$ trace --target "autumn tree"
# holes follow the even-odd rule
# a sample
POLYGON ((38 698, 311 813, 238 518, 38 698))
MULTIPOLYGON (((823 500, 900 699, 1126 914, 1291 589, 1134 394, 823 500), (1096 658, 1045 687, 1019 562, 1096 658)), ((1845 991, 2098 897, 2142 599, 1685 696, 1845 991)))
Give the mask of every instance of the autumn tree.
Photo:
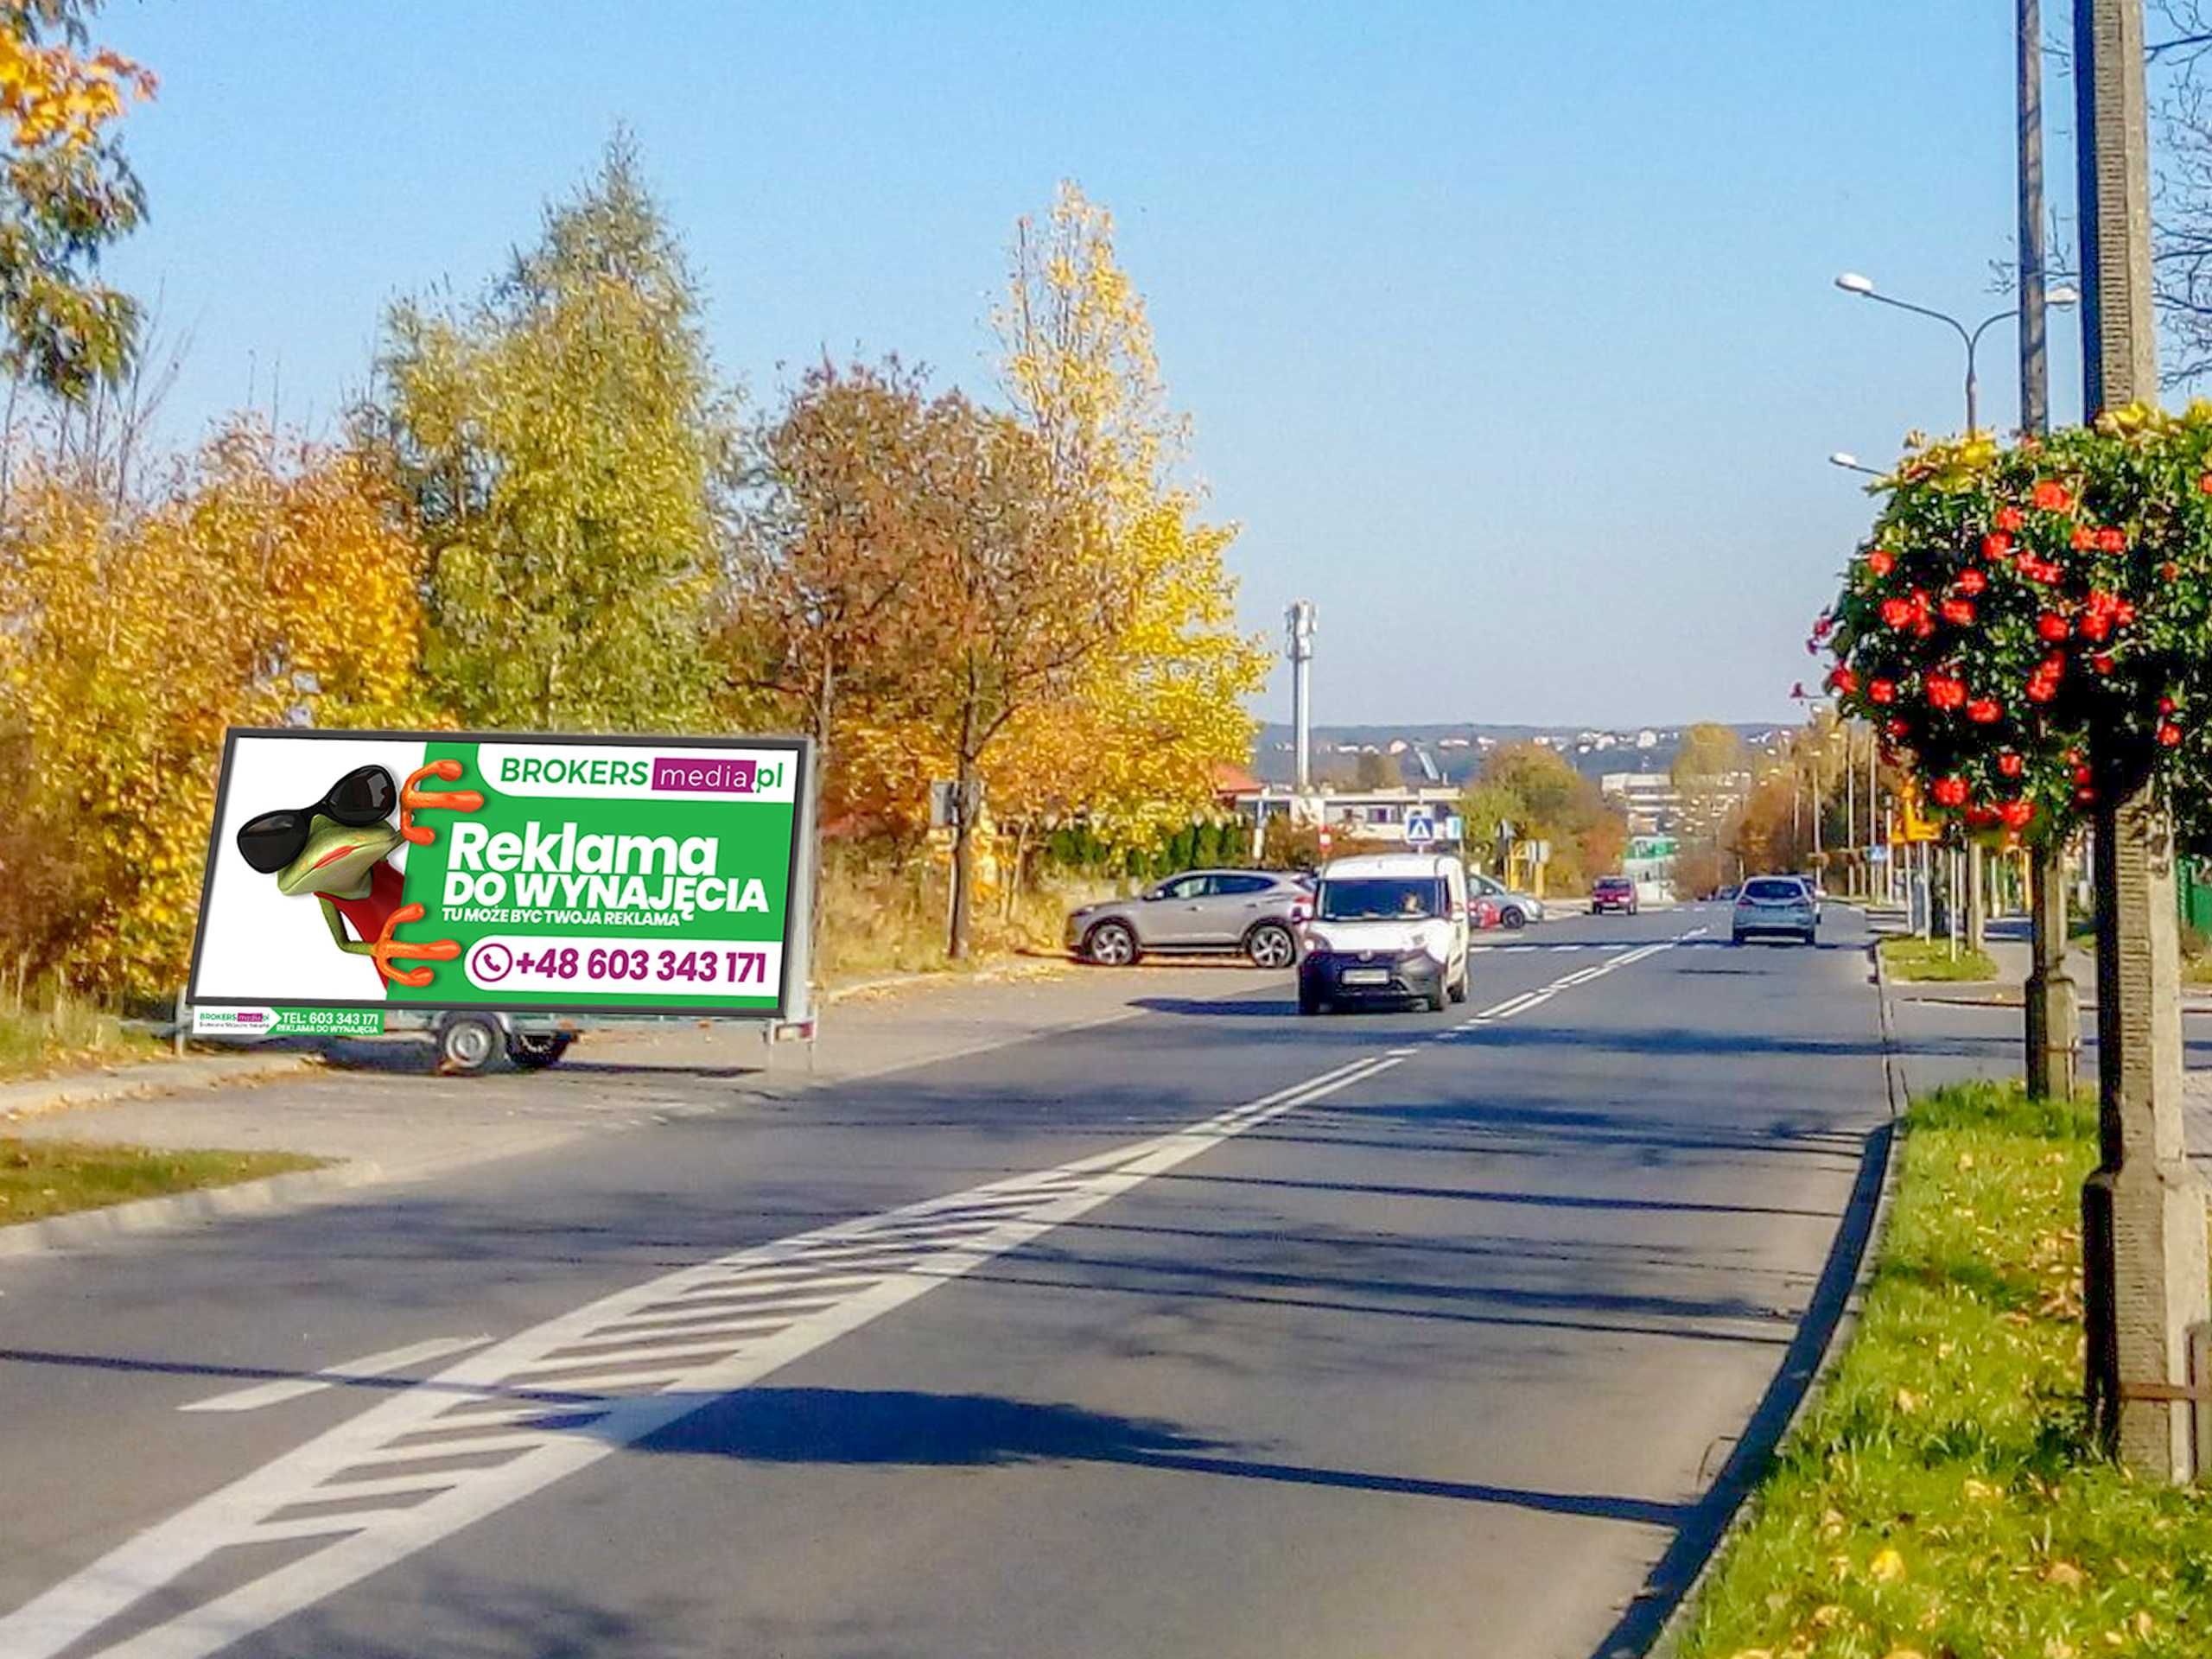
POLYGON ((920 377, 893 359, 879 365, 823 364, 809 370, 757 442, 754 492, 738 523, 722 645, 740 690, 764 691, 817 741, 834 771, 832 791, 845 804, 880 792, 886 749, 871 731, 855 729, 853 753, 836 741, 841 715, 867 726, 871 694, 880 698, 894 668, 918 569, 938 526, 925 510, 931 416, 920 377))
POLYGON ((1254 728, 1245 702, 1263 684, 1270 660, 1262 645, 1235 626, 1235 584, 1224 557, 1236 531, 1200 521, 1195 494, 1172 481, 1188 427, 1170 408, 1143 300, 1116 253, 1112 218, 1071 182, 1063 182, 1044 221, 1020 219, 1013 241, 1005 301, 993 317, 1001 346, 1001 382, 1018 420, 1040 444, 1052 489, 1096 527, 1082 554, 1098 565, 1093 583, 1135 596, 1122 625, 1090 655, 1061 694, 1027 710, 994 762, 993 798, 1013 814, 1083 811, 1103 835, 1133 844, 1156 837, 1211 804, 1214 768, 1248 758, 1254 728))
POLYGON ((1730 815, 1743 798, 1749 778, 1746 753, 1740 735, 1726 725, 1700 721, 1685 728, 1671 768, 1671 779, 1681 802, 1674 874, 1678 892, 1708 892, 1720 884, 1720 834, 1730 815))
POLYGON ((1477 777, 1464 787, 1459 807, 1464 827, 1464 845, 1473 858, 1487 866, 1497 862, 1497 853, 1509 833, 1516 836, 1524 834, 1529 817, 1527 804, 1509 784, 1477 777))
POLYGON ((1355 762, 1354 786, 1363 791, 1375 791, 1395 785, 1402 781, 1397 766, 1391 757, 1376 750, 1363 749, 1357 753, 1355 762))
POLYGON ((956 801, 950 954, 957 959, 969 950, 978 783, 995 749, 1018 720, 1071 697, 1093 658, 1121 635, 1135 602, 1120 562, 1097 556, 1100 527, 1089 507, 1057 490, 1048 450, 1035 435, 1011 418, 981 410, 955 392, 929 405, 921 472, 925 553, 915 573, 915 601, 907 613, 899 679, 905 711, 922 737, 950 756, 956 801))
POLYGON ((0 3, 0 132, 6 143, 4 186, 0 186, 0 372, 66 397, 79 397, 98 380, 119 375, 132 353, 139 326, 139 308, 129 296, 95 280, 92 272, 101 250, 136 228, 145 210, 142 187, 124 158, 115 127, 130 101, 154 95, 153 74, 112 51, 91 48, 88 24, 99 0, 6 0, 0 3))
POLYGON ((1548 746, 1528 742, 1503 745, 1486 757, 1479 782, 1520 805, 1522 816, 1516 822, 1518 838, 1548 841, 1553 847, 1551 871, 1559 887, 1570 891, 1618 867, 1626 845, 1625 819, 1572 764, 1548 746))
POLYGON ((19 480, 0 562, 0 884, 11 896, 0 923, 0 948, 75 988, 112 995, 173 990, 185 967, 224 733, 229 724, 410 724, 419 721, 420 556, 378 473, 353 454, 283 443, 251 424, 228 427, 149 504, 124 503, 66 472, 42 471, 19 480))
POLYGON ((702 717, 711 681, 706 649, 715 591, 716 512, 734 430, 702 336, 698 295, 674 235, 641 180, 635 146, 618 134, 590 182, 546 213, 541 237, 479 303, 456 311, 402 302, 390 313, 380 363, 384 403, 367 417, 419 522, 429 550, 427 677, 456 715, 469 725, 559 730, 682 729, 702 717))

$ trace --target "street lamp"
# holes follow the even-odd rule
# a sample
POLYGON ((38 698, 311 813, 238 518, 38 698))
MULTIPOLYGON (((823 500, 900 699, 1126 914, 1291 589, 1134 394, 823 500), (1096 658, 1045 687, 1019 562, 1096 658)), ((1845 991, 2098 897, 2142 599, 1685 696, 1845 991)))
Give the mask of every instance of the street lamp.
MULTIPOLYGON (((1990 326, 2018 316, 2021 308, 2017 305, 1991 315, 1970 329, 1958 319, 1940 311, 1879 293, 1872 279, 1858 272, 1846 271, 1834 277, 1835 287, 1849 294, 1942 322, 1958 333, 1966 351, 1965 399, 1967 431, 1970 434, 1978 429, 1976 354, 1980 338, 1990 326)), ((2063 285, 2047 290, 2044 304, 2063 308, 2078 302, 2079 292, 2071 286, 2063 285)))
POLYGON ((1830 464, 1840 468, 1878 477, 1885 476, 1879 469, 1862 464, 1855 455, 1847 452, 1832 452, 1827 458, 1830 464))

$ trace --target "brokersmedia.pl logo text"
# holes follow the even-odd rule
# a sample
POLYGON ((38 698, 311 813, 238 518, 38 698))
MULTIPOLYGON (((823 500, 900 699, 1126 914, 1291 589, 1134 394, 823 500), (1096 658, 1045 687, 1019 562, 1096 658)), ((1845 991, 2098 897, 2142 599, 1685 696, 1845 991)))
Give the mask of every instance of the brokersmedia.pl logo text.
POLYGON ((656 757, 652 762, 652 788, 656 791, 751 794, 777 787, 781 780, 781 764, 762 765, 751 756, 708 760, 680 757, 656 757))

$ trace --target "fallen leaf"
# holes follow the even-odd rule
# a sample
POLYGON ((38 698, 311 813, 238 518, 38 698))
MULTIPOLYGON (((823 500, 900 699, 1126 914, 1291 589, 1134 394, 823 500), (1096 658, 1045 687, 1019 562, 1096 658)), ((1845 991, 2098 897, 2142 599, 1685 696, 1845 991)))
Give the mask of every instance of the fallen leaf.
POLYGON ((2077 1567, 2065 1560, 2054 1560, 2045 1567, 2043 1576, 2047 1582, 2069 1588, 2078 1588, 2084 1583, 2084 1575, 2077 1567))
POLYGON ((1963 1483, 1964 1496, 1971 1501, 1986 1502, 1994 1499, 1999 1494, 1996 1487, 1975 1478, 1968 1478, 1963 1483))
POLYGON ((1868 1565, 1868 1574, 1878 1582, 1890 1582, 1904 1577, 1906 1572, 1905 1563, 1900 1553, 1893 1548, 1885 1548, 1875 1554, 1868 1565))

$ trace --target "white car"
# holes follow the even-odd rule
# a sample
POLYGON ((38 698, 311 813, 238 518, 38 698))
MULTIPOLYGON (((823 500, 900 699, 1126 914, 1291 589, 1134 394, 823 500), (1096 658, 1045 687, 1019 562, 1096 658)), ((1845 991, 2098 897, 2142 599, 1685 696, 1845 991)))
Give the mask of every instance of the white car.
POLYGON ((1533 896, 1510 890, 1493 878, 1479 873, 1469 872, 1466 878, 1471 897, 1477 899, 1487 899, 1497 910, 1499 924, 1510 931, 1517 931, 1529 925, 1544 920, 1546 913, 1542 902, 1533 896))
POLYGON ((1465 868, 1456 856, 1394 854, 1341 858, 1324 866, 1303 932, 1299 977, 1300 1012, 1310 1014, 1364 1001, 1419 1001, 1435 1012, 1468 997, 1468 893, 1465 868))

